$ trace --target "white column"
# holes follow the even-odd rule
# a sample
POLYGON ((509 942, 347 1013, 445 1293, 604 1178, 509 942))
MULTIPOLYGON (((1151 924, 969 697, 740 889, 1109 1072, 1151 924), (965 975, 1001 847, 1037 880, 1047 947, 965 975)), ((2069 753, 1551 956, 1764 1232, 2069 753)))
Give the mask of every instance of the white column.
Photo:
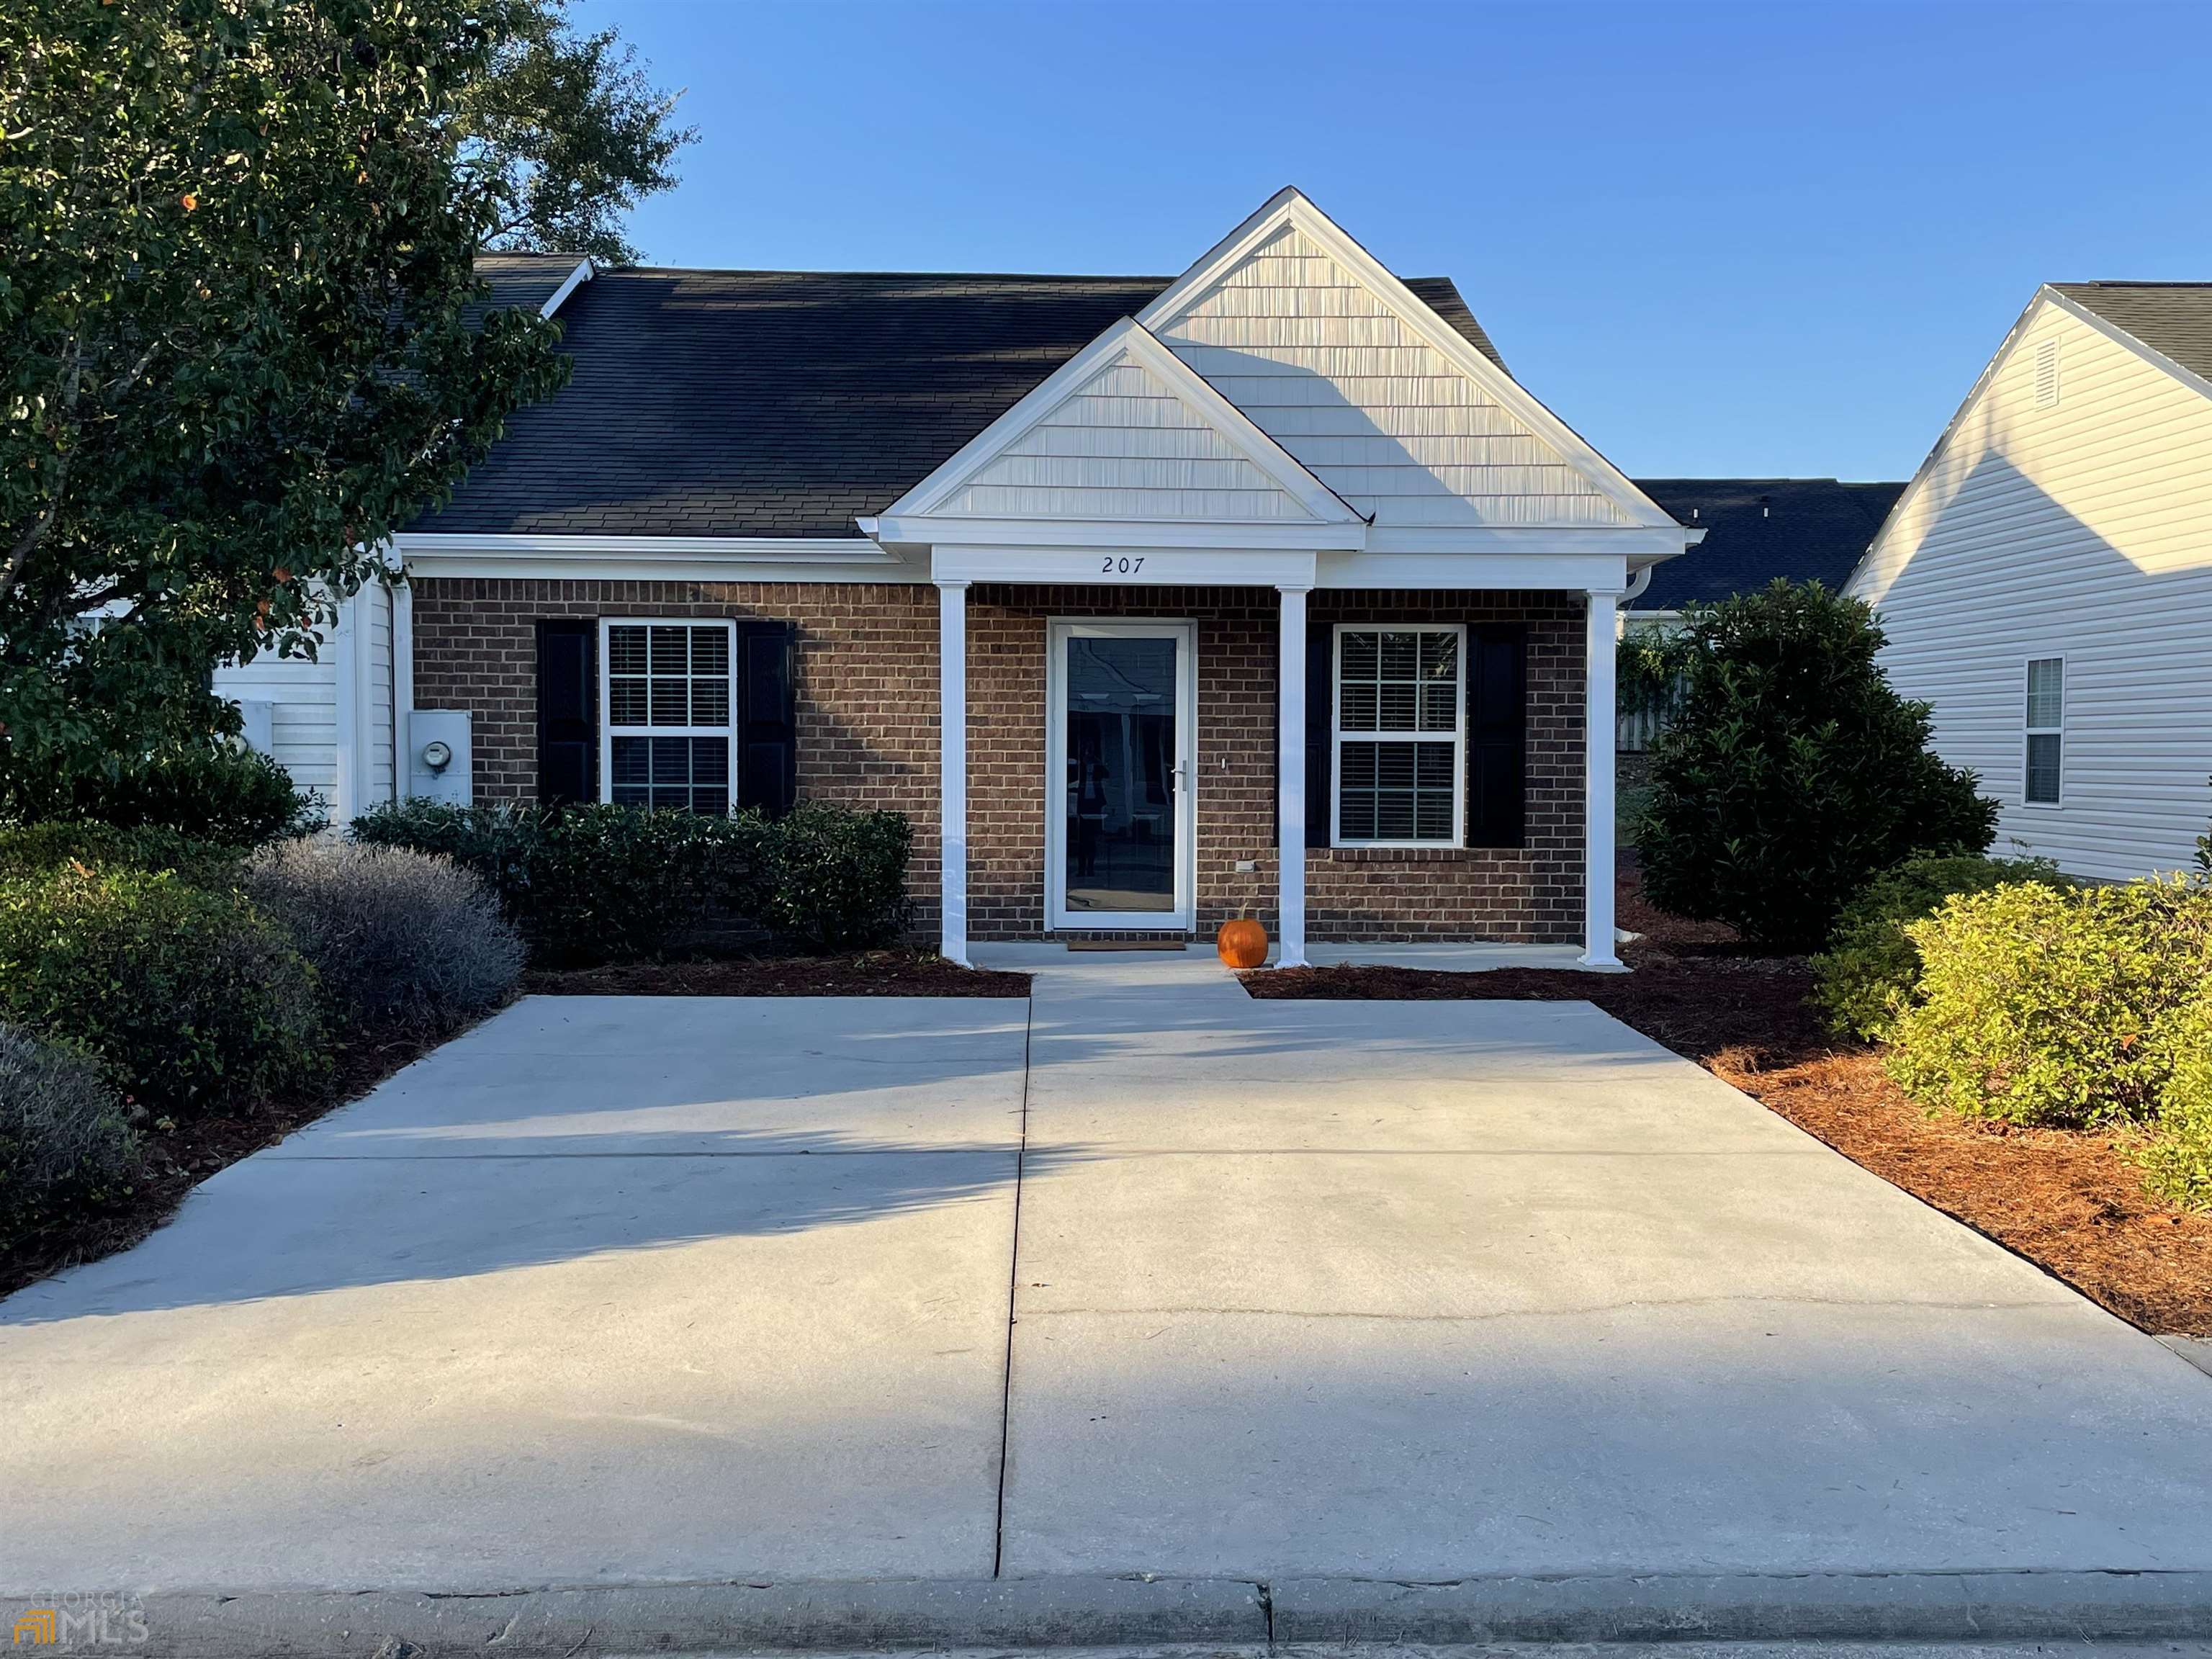
POLYGON ((968 852, 966 647, 965 580, 939 580, 939 586, 940 617, 940 854, 941 954, 951 961, 968 965, 967 909, 968 852))
POLYGON ((1307 651, 1307 586, 1279 586, 1280 617, 1279 739, 1279 932, 1277 968, 1307 966, 1305 950, 1306 759, 1307 651))
POLYGON ((1621 967, 1614 945, 1616 705, 1616 591, 1591 589, 1587 593, 1586 675, 1586 909, 1584 964, 1596 969, 1621 967))

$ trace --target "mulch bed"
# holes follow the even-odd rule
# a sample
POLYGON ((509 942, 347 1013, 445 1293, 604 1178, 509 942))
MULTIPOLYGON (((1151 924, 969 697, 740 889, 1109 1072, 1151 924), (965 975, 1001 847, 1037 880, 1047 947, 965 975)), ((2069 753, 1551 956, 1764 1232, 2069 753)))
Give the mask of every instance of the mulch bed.
POLYGON ((179 1122, 172 1129, 140 1126, 147 1172, 127 1195, 105 1209, 81 1213, 0 1251, 0 1296, 7 1295, 49 1274, 128 1249, 168 1220, 192 1188, 225 1167, 277 1142, 309 1122, 369 1091, 383 1080, 447 1039, 410 1035, 379 1044, 360 1044, 340 1050, 321 1088, 300 1099, 179 1122))
POLYGON ((720 996, 869 996, 1020 998, 1029 995, 1030 976, 1023 973, 963 968, 939 957, 899 951, 821 957, 780 957, 613 964, 597 968, 532 971, 525 977, 524 992, 537 994, 720 996))
POLYGON ((1243 983, 1255 997, 1402 1000, 1586 1000, 1737 1087, 1861 1165, 2041 1267, 2123 1319, 2154 1333, 2212 1336, 2212 1216, 2177 1212, 2149 1197, 2114 1139, 2100 1133, 2015 1128, 1926 1114, 1888 1079, 1874 1048, 1829 1036, 1806 1003, 1813 978, 1803 957, 1751 955, 1721 927, 1681 923, 1643 902, 1632 872, 1623 878, 1620 925, 1648 937, 1622 948, 1631 975, 1518 969, 1457 975, 1388 968, 1330 968, 1246 975, 1243 983))

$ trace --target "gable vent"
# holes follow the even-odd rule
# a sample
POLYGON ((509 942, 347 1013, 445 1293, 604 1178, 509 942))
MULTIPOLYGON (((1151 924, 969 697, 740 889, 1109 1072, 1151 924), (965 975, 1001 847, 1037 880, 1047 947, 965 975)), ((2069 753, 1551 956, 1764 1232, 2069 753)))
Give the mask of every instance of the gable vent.
POLYGON ((2035 403, 2039 409, 2050 409, 2058 405, 2060 391, 2059 368, 2059 342, 2055 339, 2045 339, 2038 343, 2035 357, 2035 403))

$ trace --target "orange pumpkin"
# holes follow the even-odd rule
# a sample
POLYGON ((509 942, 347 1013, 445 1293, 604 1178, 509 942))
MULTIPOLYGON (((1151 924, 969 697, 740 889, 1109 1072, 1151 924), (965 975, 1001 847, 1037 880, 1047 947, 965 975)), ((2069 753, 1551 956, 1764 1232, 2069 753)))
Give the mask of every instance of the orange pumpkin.
POLYGON ((1268 937, 1263 926, 1248 915, 1224 921, 1218 933, 1217 948, 1220 960, 1231 969, 1243 969, 1262 967, 1267 957, 1268 937))

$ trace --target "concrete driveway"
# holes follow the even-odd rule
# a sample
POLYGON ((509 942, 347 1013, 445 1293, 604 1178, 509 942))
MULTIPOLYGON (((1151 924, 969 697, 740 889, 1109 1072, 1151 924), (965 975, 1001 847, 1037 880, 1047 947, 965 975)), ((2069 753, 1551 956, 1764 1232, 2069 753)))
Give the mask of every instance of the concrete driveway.
POLYGON ((0 1590, 513 1589, 526 1586, 1121 1576, 1437 1581, 1481 1576, 2212 1571, 2212 1377, 1585 1004, 1254 1002, 1201 958, 1005 951, 1007 964, 1041 968, 1033 1001, 531 999, 404 1072, 368 1097, 210 1181, 147 1243, 0 1304, 0 1590))

